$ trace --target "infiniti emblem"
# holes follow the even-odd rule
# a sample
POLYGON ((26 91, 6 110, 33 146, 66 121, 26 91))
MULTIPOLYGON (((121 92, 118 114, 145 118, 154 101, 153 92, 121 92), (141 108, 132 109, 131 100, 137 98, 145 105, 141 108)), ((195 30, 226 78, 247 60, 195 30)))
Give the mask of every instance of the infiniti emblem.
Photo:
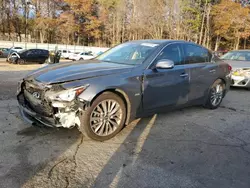
POLYGON ((32 97, 39 99, 40 98, 40 94, 38 92, 34 92, 32 95, 34 96, 32 97))

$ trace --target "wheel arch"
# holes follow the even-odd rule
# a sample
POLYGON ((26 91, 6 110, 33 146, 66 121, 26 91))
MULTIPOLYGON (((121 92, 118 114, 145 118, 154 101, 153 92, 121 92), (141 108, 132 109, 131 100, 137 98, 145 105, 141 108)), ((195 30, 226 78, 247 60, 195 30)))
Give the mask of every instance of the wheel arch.
MULTIPOLYGON (((225 88, 224 89, 226 89, 226 85, 227 85, 226 80, 223 78, 220 77, 217 80, 221 80, 224 84, 225 85, 225 88)), ((223 98, 225 97, 226 94, 226 90, 224 90, 224 93, 223 93, 223 98)), ((216 80, 215 80, 216 81, 216 80)))
POLYGON ((111 92, 118 95, 123 101, 125 105, 126 109, 126 116, 125 123, 127 126, 130 122, 131 110, 131 103, 129 98, 127 94, 123 90, 116 88, 112 88, 110 89, 106 89, 98 93, 91 99, 90 104, 91 106, 92 104, 97 97, 106 92, 111 92))
MULTIPOLYGON (((222 80, 225 85, 226 85, 226 82, 224 78, 219 77, 217 80, 219 79, 222 80)), ((216 81, 216 80, 215 79, 215 81, 216 81)))
MULTIPOLYGON (((225 85, 226 87, 226 82, 224 78, 219 77, 215 79, 206 91, 204 95, 204 99, 203 104, 205 104, 207 100, 209 93, 210 89, 214 83, 218 80, 221 80, 225 85)), ((226 93, 225 91, 223 94, 223 99, 225 97, 226 93)))

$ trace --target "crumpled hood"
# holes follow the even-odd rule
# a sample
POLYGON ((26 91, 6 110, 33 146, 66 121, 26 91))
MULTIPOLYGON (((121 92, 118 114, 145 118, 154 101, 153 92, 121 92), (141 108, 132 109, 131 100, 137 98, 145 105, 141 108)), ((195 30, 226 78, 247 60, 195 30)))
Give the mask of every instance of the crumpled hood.
POLYGON ((117 74, 130 71, 134 66, 130 65, 119 64, 104 62, 102 62, 98 60, 88 60, 90 61, 69 62, 50 65, 43 67, 32 72, 28 75, 26 76, 25 80, 35 80, 43 83, 50 84, 66 82, 83 79, 94 77, 102 76, 112 74, 117 74))
POLYGON ((233 71, 234 70, 237 69, 246 68, 250 68, 250 61, 242 61, 228 60, 222 60, 227 63, 231 66, 232 66, 233 71))

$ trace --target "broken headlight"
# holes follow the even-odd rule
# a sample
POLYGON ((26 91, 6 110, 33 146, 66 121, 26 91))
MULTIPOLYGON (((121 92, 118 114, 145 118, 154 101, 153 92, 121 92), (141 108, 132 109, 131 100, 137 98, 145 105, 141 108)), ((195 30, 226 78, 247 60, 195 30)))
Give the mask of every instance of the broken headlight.
POLYGON ((80 95, 84 90, 86 90, 89 85, 84 85, 86 86, 83 86, 71 89, 65 90, 55 94, 56 95, 51 95, 48 97, 52 100, 62 101, 69 102, 73 101, 76 97, 80 95))

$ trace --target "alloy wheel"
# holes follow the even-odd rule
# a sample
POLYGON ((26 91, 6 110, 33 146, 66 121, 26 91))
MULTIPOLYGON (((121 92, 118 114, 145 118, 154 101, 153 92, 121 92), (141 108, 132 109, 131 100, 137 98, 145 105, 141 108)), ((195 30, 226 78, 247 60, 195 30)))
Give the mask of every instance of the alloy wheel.
POLYGON ((92 130, 96 135, 101 136, 107 136, 115 132, 118 127, 120 126, 122 118, 122 110, 120 105, 117 101, 113 100, 104 100, 97 105, 92 112, 90 118, 90 125, 92 130))
POLYGON ((210 96, 211 104, 214 106, 216 106, 220 104, 222 100, 223 96, 223 88, 222 84, 217 84, 216 86, 212 88, 211 93, 211 98, 210 96))

